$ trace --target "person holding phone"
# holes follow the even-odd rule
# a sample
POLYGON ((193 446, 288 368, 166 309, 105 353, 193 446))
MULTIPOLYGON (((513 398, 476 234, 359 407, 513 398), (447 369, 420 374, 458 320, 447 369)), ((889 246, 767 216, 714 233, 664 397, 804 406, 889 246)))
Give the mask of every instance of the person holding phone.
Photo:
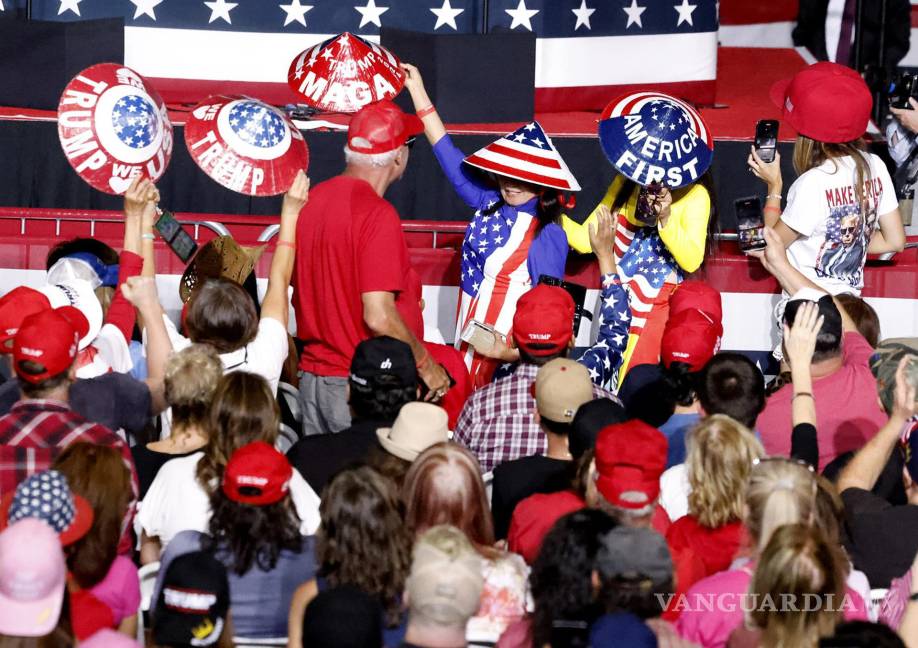
MULTIPOLYGON (((630 305, 633 316, 619 379, 620 385, 629 368, 639 364, 658 364, 663 330, 669 314, 668 304, 670 296, 685 276, 698 270, 704 260, 709 230, 715 223, 712 177, 703 158, 702 139, 694 132, 689 132, 685 124, 697 124, 702 133, 707 130, 697 113, 678 100, 659 94, 644 106, 639 93, 612 103, 634 105, 634 112, 627 117, 634 124, 640 118, 652 137, 663 143, 652 157, 661 175, 666 171, 667 182, 646 182, 649 174, 640 183, 631 177, 635 168, 614 164, 617 172, 601 202, 582 224, 564 215, 563 224, 571 248, 580 253, 591 253, 589 229, 603 209, 609 209, 616 221, 616 235, 612 249, 622 282, 628 288, 630 305), (679 137, 696 143, 695 148, 684 153, 696 175, 695 179, 674 189, 668 183, 679 167, 667 163, 679 137), (663 114, 671 116, 665 125, 663 114)), ((631 136, 622 135, 618 143, 622 155, 610 156, 610 160, 640 160, 639 168, 650 168, 642 156, 643 145, 630 143, 631 136)), ((643 133, 627 128, 633 135, 643 133)), ((600 139, 605 136, 600 126, 600 139)))
MULTIPOLYGON (((423 120, 425 134, 445 174, 462 200, 476 211, 466 231, 462 249, 460 302, 457 323, 457 339, 472 320, 483 324, 505 337, 509 332, 518 299, 544 275, 563 279, 568 249, 566 236, 559 223, 565 192, 581 189, 539 124, 534 122, 467 157, 454 145, 428 96, 417 66, 402 64, 406 76, 405 87, 409 90, 416 113, 423 120), (488 183, 470 173, 469 165, 487 171, 493 182, 488 183), (539 160, 547 161, 545 166, 539 166, 539 160)), ((487 383, 497 365, 497 361, 483 357, 468 342, 459 342, 476 386, 487 383)))
POLYGON ((905 244, 905 234, 891 177, 885 165, 878 156, 868 152, 863 139, 872 111, 872 96, 863 79, 852 69, 834 63, 822 62, 809 66, 790 79, 781 80, 771 88, 771 99, 783 111, 783 117, 798 133, 794 149, 794 166, 799 176, 790 188, 783 213, 781 207, 783 184, 779 153, 772 162, 765 162, 753 146, 747 161, 751 171, 766 183, 768 192, 764 210, 765 224, 774 229, 786 247, 791 264, 809 279, 831 294, 849 293, 859 295, 864 284, 864 271, 867 255, 902 251, 905 244))

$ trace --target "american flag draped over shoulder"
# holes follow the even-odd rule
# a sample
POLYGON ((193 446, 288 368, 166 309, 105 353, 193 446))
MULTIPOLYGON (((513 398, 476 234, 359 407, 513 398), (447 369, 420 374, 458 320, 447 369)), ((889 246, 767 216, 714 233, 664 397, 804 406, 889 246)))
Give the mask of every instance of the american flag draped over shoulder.
POLYGON ((653 307, 653 303, 670 273, 675 271, 681 281, 682 271, 661 239, 655 227, 645 227, 632 223, 623 214, 619 214, 614 250, 617 264, 622 281, 628 288, 630 307, 633 315, 629 332, 633 335, 640 335, 643 330, 647 315, 653 307))
MULTIPOLYGON (((192 0, 32 0, 32 17, 41 20, 79 20, 124 17, 125 63, 150 80, 168 103, 195 103, 212 94, 248 94, 277 105, 298 100, 285 82, 289 64, 302 50, 346 30, 377 42, 382 26, 431 33, 481 33, 484 29, 534 33, 537 37, 535 62, 536 110, 543 111, 601 109, 613 96, 629 90, 651 87, 700 103, 713 103, 716 77, 717 15, 716 0, 687 0, 663 2, 646 0, 481 0, 192 0)), ((26 6, 25 0, 0 0, 0 12, 26 6)), ((475 51, 468 52, 467 68, 473 71, 478 63, 475 51)))

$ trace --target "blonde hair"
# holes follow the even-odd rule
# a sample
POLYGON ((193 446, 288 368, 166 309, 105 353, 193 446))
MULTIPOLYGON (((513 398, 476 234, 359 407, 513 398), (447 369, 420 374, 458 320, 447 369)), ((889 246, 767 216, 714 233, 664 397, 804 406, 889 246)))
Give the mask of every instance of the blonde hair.
POLYGON ((746 508, 745 525, 756 543, 760 552, 764 549, 775 530, 784 524, 811 523, 816 514, 817 483, 814 475, 808 467, 785 458, 774 457, 763 460, 752 468, 745 494, 746 508))
POLYGON ((826 143, 798 134, 793 153, 793 165, 798 175, 821 165, 828 160, 833 160, 834 167, 833 174, 839 170, 837 158, 850 156, 855 164, 854 188, 858 203, 861 207, 862 217, 866 216, 868 209, 867 198, 864 192, 865 183, 872 179, 870 166, 864 142, 860 139, 843 143, 826 143))
POLYGON ((764 448, 749 429, 726 415, 718 414, 707 417, 691 430, 686 439, 687 444, 686 465, 691 491, 688 497, 688 511, 702 526, 713 529, 742 518, 744 502, 744 490, 755 460, 764 455, 764 448))
POLYGON ((171 355, 166 364, 164 380, 165 399, 172 408, 173 423, 179 425, 202 424, 205 419, 219 381, 223 374, 222 363, 215 349, 209 345, 195 344, 171 355))
POLYGON ((756 603, 749 615, 751 621, 762 630, 761 647, 816 648, 820 638, 832 635, 845 603, 845 576, 842 567, 844 561, 835 545, 825 537, 819 529, 806 524, 789 524, 776 529, 764 550, 748 590, 756 603))

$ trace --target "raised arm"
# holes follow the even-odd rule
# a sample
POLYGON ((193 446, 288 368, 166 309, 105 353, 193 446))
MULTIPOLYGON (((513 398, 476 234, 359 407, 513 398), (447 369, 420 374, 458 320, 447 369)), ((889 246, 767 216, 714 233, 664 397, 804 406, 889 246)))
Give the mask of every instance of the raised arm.
POLYGON ((301 169, 297 174, 292 186, 284 196, 280 219, 280 230, 277 237, 277 241, 269 272, 267 291, 261 306, 261 317, 278 320, 287 328, 289 313, 288 290, 293 271, 295 254, 296 227, 300 212, 308 201, 310 180, 301 169))
POLYGON ((443 123, 428 95, 418 68, 411 64, 403 63, 402 68, 406 75, 405 86, 409 92, 417 115, 423 122, 425 129, 425 134, 431 146, 436 145, 447 133, 443 123))
POLYGON ((155 278, 151 277, 136 276, 128 279, 120 288, 126 300, 135 307, 146 325, 146 350, 148 373, 145 381, 151 393, 153 411, 158 413, 166 409, 168 405, 165 400, 164 389, 165 366, 173 348, 167 332, 156 287, 155 278))
POLYGON ((499 196, 497 191, 485 187, 463 169, 462 162, 465 156, 454 144, 447 134, 442 121, 428 97, 421 75, 415 66, 403 62, 402 67, 406 75, 405 85, 409 92, 417 115, 423 122, 426 136, 441 167, 460 198, 469 206, 476 209, 497 200, 499 196))
POLYGON ((849 488, 859 488, 865 490, 871 490, 882 472, 898 442, 903 428, 916 411, 915 403, 916 391, 906 376, 907 364, 916 360, 915 356, 905 356, 897 367, 895 397, 893 410, 888 421, 866 445, 858 451, 842 471, 838 479, 837 486, 840 493, 849 488))
POLYGON ((598 209, 594 224, 589 227, 590 242, 598 261, 602 282, 602 291, 600 295, 600 311, 597 342, 582 355, 580 361, 589 371, 591 379, 596 385, 606 388, 615 388, 614 379, 620 367, 627 344, 632 313, 629 307, 627 294, 618 278, 612 247, 615 234, 615 222, 607 206, 602 205, 598 209))
POLYGON ((784 345, 786 352, 786 358, 791 367, 793 391, 792 408, 792 430, 791 456, 805 461, 815 468, 819 467, 818 439, 816 433, 816 407, 810 366, 815 348, 816 340, 824 319, 819 313, 818 306, 814 303, 804 303, 797 313, 793 327, 784 326, 784 345))

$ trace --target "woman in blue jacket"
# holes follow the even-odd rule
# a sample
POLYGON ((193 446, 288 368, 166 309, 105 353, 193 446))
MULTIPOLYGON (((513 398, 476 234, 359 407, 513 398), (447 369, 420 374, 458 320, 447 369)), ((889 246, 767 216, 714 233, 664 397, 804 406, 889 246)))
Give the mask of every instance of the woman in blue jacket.
MULTIPOLYGON (((535 121, 467 157, 453 143, 428 97, 417 67, 403 63, 408 88, 417 114, 423 121, 426 135, 443 170, 462 200, 476 211, 466 231, 462 249, 460 292, 456 332, 456 340, 471 320, 490 326, 505 337, 509 334, 517 300, 545 275, 563 279, 568 248, 567 237, 559 223, 566 192, 580 190, 579 185, 540 126, 535 121), (473 175, 468 167, 475 167, 490 173, 495 182, 487 183, 483 175, 473 175)), ((459 342, 476 386, 488 381, 495 365, 468 345, 459 342)))

